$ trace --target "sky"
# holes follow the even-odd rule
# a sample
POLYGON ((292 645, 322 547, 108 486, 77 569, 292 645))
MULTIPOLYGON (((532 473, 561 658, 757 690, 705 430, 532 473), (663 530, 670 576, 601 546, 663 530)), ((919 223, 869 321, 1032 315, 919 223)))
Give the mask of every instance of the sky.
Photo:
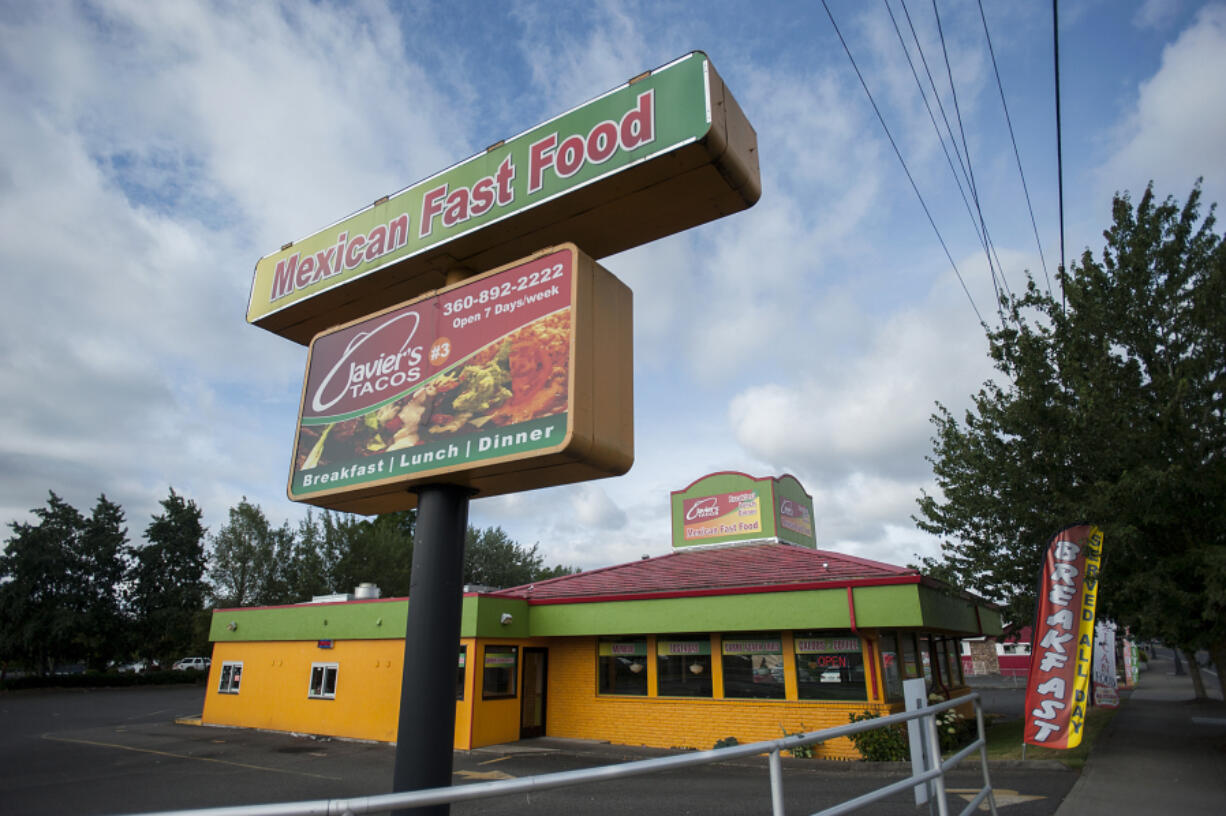
MULTIPOLYGON (((915 527, 916 498, 936 491, 929 460, 936 404, 960 414, 992 372, 983 323, 996 324, 992 277, 975 227, 908 63, 909 54, 936 110, 917 40, 959 141, 967 146, 979 204, 1009 288, 1019 291, 1030 273, 1045 288, 1061 260, 1051 5, 983 0, 994 64, 977 3, 946 0, 933 4, 831 0, 828 7, 907 166, 901 164, 822 4, 813 2, 380 2, 0 2, 0 522, 28 521, 52 491, 87 513, 101 493, 122 505, 136 540, 171 488, 197 502, 212 533, 244 496, 276 522, 297 523, 307 509, 285 498, 306 349, 245 322, 256 259, 365 206, 695 49, 707 54, 757 132, 763 192, 749 210, 601 260, 634 294, 635 464, 621 477, 471 501, 470 524, 501 527, 522 546, 537 545, 545 561, 588 569, 670 552, 669 494, 714 471, 795 476, 813 497, 818 547, 902 565, 938 553, 938 541, 915 527)), ((1199 176, 1208 202, 1226 200, 1226 10, 1222 3, 1067 0, 1059 6, 1065 257, 1100 251, 1115 192, 1186 198, 1199 176)))

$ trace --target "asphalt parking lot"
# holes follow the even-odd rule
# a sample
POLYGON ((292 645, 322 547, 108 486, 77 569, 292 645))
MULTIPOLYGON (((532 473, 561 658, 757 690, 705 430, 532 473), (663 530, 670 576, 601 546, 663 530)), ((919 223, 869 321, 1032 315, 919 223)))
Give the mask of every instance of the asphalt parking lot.
MULTIPOLYGON (((122 814, 188 808, 357 797, 390 792, 394 746, 184 724, 175 720, 199 714, 205 690, 195 686, 11 693, 0 695, 0 813, 12 816, 27 814, 122 814)), ((454 805, 453 814, 576 813, 738 814, 770 812, 768 775, 764 758, 750 758, 687 770, 454 805)), ((454 754, 455 784, 530 776, 665 755, 668 751, 548 738, 454 754)), ((898 767, 785 759, 784 782, 789 813, 809 813, 901 778, 906 773, 898 767)), ((994 765, 991 771, 999 802, 1011 816, 1053 814, 1078 775, 1053 764, 994 765)), ((981 783, 977 770, 959 770, 950 778, 951 804, 981 783)), ((915 814, 910 792, 871 807, 874 814, 915 814)))

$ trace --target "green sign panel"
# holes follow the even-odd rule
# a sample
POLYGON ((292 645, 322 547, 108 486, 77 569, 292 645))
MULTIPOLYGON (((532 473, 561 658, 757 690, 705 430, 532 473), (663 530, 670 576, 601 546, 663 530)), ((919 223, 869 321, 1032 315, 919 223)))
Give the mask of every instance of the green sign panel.
POLYGON ((793 476, 755 478, 736 471, 708 475, 671 495, 672 510, 673 544, 675 548, 743 542, 778 541, 815 548, 816 540, 812 499, 793 476))
MULTIPOLYGON (((709 63, 702 53, 694 53, 480 153, 257 261, 247 321, 260 324, 265 318, 413 256, 443 252, 459 238, 502 224, 511 218, 704 138, 712 124, 709 63)), ((504 241, 513 228, 505 227, 504 241)))

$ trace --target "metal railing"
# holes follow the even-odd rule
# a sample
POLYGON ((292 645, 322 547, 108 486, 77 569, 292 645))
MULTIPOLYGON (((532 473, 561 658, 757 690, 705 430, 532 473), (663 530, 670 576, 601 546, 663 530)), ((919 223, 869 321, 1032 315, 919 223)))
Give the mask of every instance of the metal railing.
POLYGON ((988 772, 984 718, 978 692, 911 711, 767 741, 573 771, 424 790, 339 799, 167 811, 141 816, 349 816, 533 792, 587 783, 619 779, 713 763, 719 761, 768 754, 772 816, 784 816, 782 753, 808 745, 916 720, 920 723, 927 765, 907 777, 870 792, 816 812, 811 816, 833 816, 854 811, 893 795, 925 784, 928 797, 939 816, 949 816, 943 775, 978 749, 984 785, 959 814, 967 816, 986 801, 993 815, 997 813, 988 772), (935 715, 973 701, 976 715, 977 739, 942 761, 935 715))

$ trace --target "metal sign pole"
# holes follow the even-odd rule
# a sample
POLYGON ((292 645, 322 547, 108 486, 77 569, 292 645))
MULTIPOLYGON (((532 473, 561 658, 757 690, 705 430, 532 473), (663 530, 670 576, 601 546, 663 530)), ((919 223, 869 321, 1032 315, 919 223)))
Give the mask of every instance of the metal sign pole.
MULTIPOLYGON (((393 793, 451 785, 455 715, 455 681, 461 619, 464 551, 470 490, 452 485, 428 485, 418 489, 418 513, 415 534, 393 783, 393 793)), ((444 804, 399 811, 402 816, 447 816, 450 805, 444 804)))

